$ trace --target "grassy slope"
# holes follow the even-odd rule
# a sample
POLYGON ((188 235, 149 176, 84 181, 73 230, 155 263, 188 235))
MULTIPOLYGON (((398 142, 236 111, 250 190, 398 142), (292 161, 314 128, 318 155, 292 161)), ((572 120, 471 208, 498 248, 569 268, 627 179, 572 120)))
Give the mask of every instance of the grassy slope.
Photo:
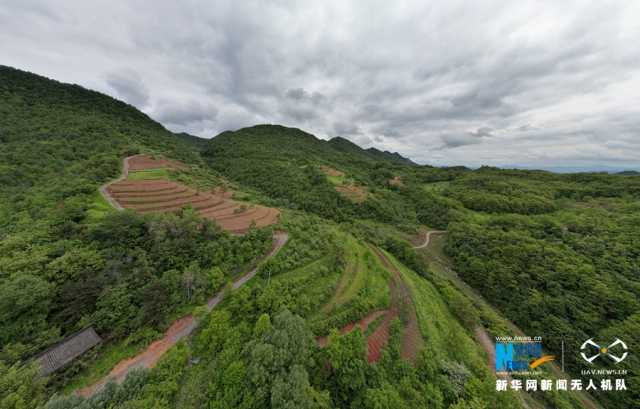
POLYGON ((382 267, 377 259, 368 248, 352 236, 347 234, 341 234, 340 246, 343 252, 344 264, 339 280, 332 289, 332 296, 319 312, 312 317, 312 325, 319 330, 319 335, 325 333, 331 328, 340 328, 348 323, 361 318, 372 310, 388 308, 390 297, 388 284, 389 273, 382 267))
MULTIPOLYGON (((470 332, 463 327, 450 310, 446 302, 435 286, 399 262, 390 253, 384 252, 387 257, 401 273, 402 279, 410 288, 412 299, 416 308, 420 328, 427 350, 434 355, 437 360, 443 362, 456 362, 463 365, 476 377, 480 380, 482 389, 489 394, 495 393, 495 377, 488 367, 488 357, 481 347, 475 342, 470 332)), ((500 396, 496 393, 495 399, 519 399, 511 393, 500 396)), ((521 399, 519 404, 524 405, 521 399)))
MULTIPOLYGON (((429 264, 429 271, 435 275, 433 279, 441 283, 447 283, 451 285, 447 288, 453 288, 471 302, 479 317, 481 326, 487 329, 491 336, 512 335, 526 335, 518 328, 505 318, 476 291, 461 279, 452 268, 452 261, 445 255, 443 250, 446 242, 446 235, 432 236, 429 247, 418 250, 418 254, 429 264)), ((564 405, 568 408, 597 408, 601 407, 590 397, 583 393, 579 394, 577 399, 571 395, 554 393, 547 404, 564 405)), ((559 367, 555 364, 548 364, 545 373, 545 378, 555 379, 560 378, 569 378, 569 376, 561 373, 559 367)), ((531 405, 540 405, 543 400, 537 401, 532 401, 530 396, 526 397, 531 405)))
POLYGON ((474 373, 488 376, 490 372, 488 369, 486 355, 475 343, 468 333, 458 322, 449 310, 437 289, 428 281, 420 277, 414 272, 400 263, 391 255, 385 252, 388 258, 400 271, 405 282, 410 288, 418 317, 422 334, 427 344, 441 355, 441 358, 464 362, 474 373))
POLYGON ((95 192, 93 196, 93 200, 88 205, 86 221, 88 223, 94 223, 98 221, 103 218, 107 214, 115 210, 99 192, 95 192))
POLYGON ((365 284, 366 269, 363 263, 363 248, 356 243, 354 238, 350 236, 346 236, 344 246, 344 255, 346 265, 340 277, 340 279, 329 302, 324 306, 322 310, 325 314, 330 312, 335 308, 345 304, 353 299, 365 284))
MULTIPOLYGON (((318 307, 324 304, 331 297, 332 291, 340 277, 339 273, 334 271, 327 272, 327 268, 331 262, 331 256, 324 256, 316 260, 311 263, 293 270, 279 275, 273 278, 274 283, 285 282, 289 285, 295 287, 298 291, 297 297, 308 300, 313 303, 313 307, 318 307)), ((312 311, 307 312, 312 313, 312 311)))

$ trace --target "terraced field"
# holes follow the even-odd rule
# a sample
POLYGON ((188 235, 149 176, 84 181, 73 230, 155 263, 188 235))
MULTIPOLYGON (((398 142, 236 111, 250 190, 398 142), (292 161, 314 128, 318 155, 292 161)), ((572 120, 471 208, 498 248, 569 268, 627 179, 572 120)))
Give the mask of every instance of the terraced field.
MULTIPOLYGON (((401 343, 401 356, 408 361, 414 362, 423 345, 423 341, 418 324, 415 306, 411 297, 411 291, 403 280, 399 271, 395 265, 390 262, 386 254, 375 246, 359 246, 352 237, 345 242, 345 247, 351 250, 345 254, 346 265, 339 282, 331 299, 322 309, 323 314, 332 314, 337 308, 353 299, 360 290, 365 287, 366 277, 375 274, 371 269, 364 266, 367 255, 373 257, 380 266, 390 274, 387 283, 390 296, 390 304, 387 309, 375 309, 360 319, 342 326, 339 332, 345 334, 357 328, 367 335, 367 354, 368 362, 377 362, 381 355, 382 349, 389 343, 391 322, 396 318, 401 318, 403 325, 401 343)), ((316 338, 318 345, 324 347, 328 341, 328 336, 316 338)))
POLYGON ((277 209, 256 205, 240 203, 231 199, 232 192, 218 190, 207 192, 198 191, 176 182, 155 178, 147 179, 131 176, 157 169, 183 169, 187 166, 179 162, 166 159, 155 159, 145 155, 137 155, 126 159, 124 177, 106 186, 106 193, 122 208, 134 210, 141 213, 158 212, 171 212, 179 210, 188 205, 202 216, 213 220, 222 228, 236 234, 243 234, 253 225, 260 227, 268 226, 277 222, 280 213, 277 209))
POLYGON ((351 178, 349 177, 343 172, 325 165, 320 166, 320 171, 325 174, 329 182, 334 185, 335 190, 343 195, 347 198, 357 203, 361 203, 367 199, 369 193, 366 187, 358 184, 351 178))
MULTIPOLYGON (((370 313, 363 318, 358 321, 350 323, 345 326, 339 331, 342 336, 356 328, 359 328, 363 333, 366 332, 370 325, 374 324, 378 318, 384 316, 387 311, 385 310, 378 310, 370 313)), ((322 336, 317 339, 317 342, 320 347, 325 347, 328 343, 328 336, 322 336)))
POLYGON ((392 297, 392 309, 402 316, 403 326, 401 345, 401 357, 413 363, 423 345, 423 340, 420 332, 415 305, 411 296, 411 291, 403 279, 402 275, 397 266, 390 261, 386 254, 377 247, 373 247, 373 249, 387 269, 393 272, 393 278, 390 285, 392 297))
POLYGON ((345 270, 341 276, 337 286, 332 297, 329 301, 322 309, 323 313, 330 314, 335 308, 345 304, 353 299, 365 284, 367 270, 363 258, 367 249, 358 245, 355 238, 347 236, 345 239, 345 247, 351 250, 346 251, 344 256, 346 265, 345 270))

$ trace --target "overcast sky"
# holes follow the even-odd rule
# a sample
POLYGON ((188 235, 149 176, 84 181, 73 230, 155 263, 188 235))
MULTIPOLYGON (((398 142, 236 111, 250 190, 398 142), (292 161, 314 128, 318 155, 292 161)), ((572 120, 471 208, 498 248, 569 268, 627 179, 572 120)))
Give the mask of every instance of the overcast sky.
POLYGON ((260 123, 275 123, 302 128, 323 138, 341 135, 363 146, 400 152, 418 162, 437 165, 561 167, 607 167, 640 169, 640 1, 407 1, 183 1, 61 1, 1 0, 0 5, 0 63, 105 92, 134 105, 170 129, 210 138, 220 132, 260 123))

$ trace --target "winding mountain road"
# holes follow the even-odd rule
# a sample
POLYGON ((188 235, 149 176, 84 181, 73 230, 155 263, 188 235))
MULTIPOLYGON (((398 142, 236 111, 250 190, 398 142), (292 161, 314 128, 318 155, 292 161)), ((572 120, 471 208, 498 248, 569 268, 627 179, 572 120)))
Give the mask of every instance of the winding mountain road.
POLYGON ((113 207, 118 210, 124 210, 122 206, 110 195, 107 189, 110 185, 122 181, 128 177, 129 169, 129 159, 139 155, 134 155, 129 157, 124 158, 123 162, 121 175, 117 178, 100 186, 99 190, 101 194, 108 203, 113 207))
MULTIPOLYGON (((435 262, 439 264, 451 277, 449 278, 456 288, 471 299, 478 301, 500 314, 500 312, 496 310, 478 293, 458 276, 456 272, 452 270, 447 261, 437 256, 435 262)), ((489 359, 488 366, 495 374, 495 343, 489 335, 486 329, 483 326, 479 325, 474 328, 475 338, 479 345, 484 349, 487 354, 489 359)), ((581 391, 577 396, 584 408, 591 409, 602 409, 600 405, 585 391, 581 391)), ((547 366, 554 374, 557 378, 566 379, 571 378, 568 374, 563 372, 555 363, 551 363, 547 366)), ((414 249, 425 249, 429 244, 431 234, 446 234, 447 231, 434 230, 427 233, 423 244, 414 247, 414 249)), ((524 332, 512 322, 505 319, 507 324, 516 335, 525 336, 524 332)), ((521 403, 527 408, 530 408, 537 403, 523 395, 521 403)), ((510 380, 512 378, 507 375, 506 379, 510 380)))
POLYGON ((425 248, 429 245, 431 236, 434 234, 444 234, 447 232, 443 230, 432 230, 425 233, 425 239, 424 243, 421 244, 412 248, 416 249, 420 249, 425 248))
MULTIPOLYGON (((162 356, 173 346, 182 339, 188 336, 197 328, 198 322, 192 315, 188 315, 175 321, 167 330, 162 338, 152 343, 143 351, 133 357, 125 359, 118 363, 107 375, 97 382, 91 385, 76 391, 77 395, 89 397, 100 390, 111 380, 117 383, 123 382, 131 371, 138 368, 145 368, 149 369, 154 367, 162 356)), ((263 261, 275 255, 285 245, 288 240, 288 235, 283 232, 276 232, 273 236, 273 245, 271 251, 258 262, 254 268, 237 279, 233 283, 233 289, 238 289, 256 275, 259 266, 263 261)), ((224 298, 226 291, 222 290, 209 299, 206 305, 209 312, 219 304, 224 298)))
MULTIPOLYGON (((187 315, 175 321, 167 330, 162 338, 151 343, 145 350, 134 356, 121 361, 103 378, 93 384, 75 391, 78 396, 89 397, 100 390, 110 381, 122 383, 131 371, 138 368, 153 368, 162 356, 173 346, 182 339, 188 336, 197 328, 198 322, 192 315, 187 315)), ((289 239, 287 232, 274 232, 272 249, 258 261, 252 269, 236 279, 232 285, 232 289, 238 289, 256 275, 259 267, 265 260, 276 255, 289 239)), ((109 195, 107 188, 110 184, 122 180, 127 177, 129 169, 129 157, 124 159, 122 174, 119 178, 101 186, 100 191, 106 200, 116 209, 122 210, 118 203, 109 195)), ((225 297, 225 291, 221 290, 214 296, 209 299, 206 305, 208 312, 212 311, 225 297)))

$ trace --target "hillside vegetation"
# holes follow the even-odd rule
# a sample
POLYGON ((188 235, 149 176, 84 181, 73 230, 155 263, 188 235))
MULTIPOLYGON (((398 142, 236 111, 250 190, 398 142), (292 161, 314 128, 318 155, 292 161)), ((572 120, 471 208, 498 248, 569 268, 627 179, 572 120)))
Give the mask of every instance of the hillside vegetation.
MULTIPOLYGON (((547 352, 558 355, 564 339, 568 376, 579 377, 583 366, 575 349, 588 338, 624 340, 632 351, 640 348, 640 216, 640 176, 634 175, 582 174, 562 175, 539 171, 422 167, 396 154, 360 147, 341 137, 325 142, 303 131, 275 125, 261 125, 223 133, 208 141, 170 132, 133 107, 99 93, 5 67, 0 70, 0 408, 436 408, 584 408, 574 394, 497 392, 485 349, 475 338, 479 329, 495 336, 512 334, 509 319, 530 336, 541 336, 547 352), (251 228, 243 235, 231 235, 190 207, 171 202, 171 212, 143 214, 133 205, 131 210, 115 211, 98 192, 99 187, 119 176, 123 158, 142 152, 186 164, 185 169, 136 171, 127 183, 171 186, 177 193, 231 188, 239 201, 280 209, 280 219, 274 227, 251 228), (142 351, 177 318, 191 313, 200 322, 193 335, 169 350, 154 369, 133 371, 121 385, 110 383, 86 400, 70 393, 103 377, 119 362, 142 351), (44 379, 29 359, 77 330, 92 325, 105 341, 60 371, 44 379), (427 227, 449 231, 436 243, 446 254, 448 262, 437 264, 412 248, 427 227), (256 277, 234 291, 228 282, 256 264, 270 250, 274 230, 286 231, 290 239, 278 254, 260 264, 256 277), (228 295, 209 313, 198 306, 221 289, 228 295), (369 339, 378 340, 379 355, 367 353, 369 339), (407 354, 407 334, 412 331, 414 352, 407 354), (451 278, 473 288, 474 296, 451 278)), ((606 409, 638 407, 637 374, 630 372, 628 392, 593 394, 606 409)), ((619 367, 634 370, 640 362, 633 352, 619 367)))
MULTIPOLYGON (((196 165, 202 162, 192 147, 134 108, 107 96, 73 85, 63 84, 7 67, 0 67, 0 253, 0 337, 3 383, 3 408, 18 398, 11 395, 12 373, 21 373, 16 365, 80 328, 93 324, 109 343, 125 341, 131 345, 141 345, 154 338, 180 310, 199 303, 216 288, 224 285, 229 277, 263 253, 270 243, 269 233, 254 233, 239 237, 231 237, 209 222, 204 222, 188 210, 171 215, 144 215, 113 212, 98 193, 98 186, 119 174, 123 157, 139 152, 158 153, 196 165)), ((83 366, 71 366, 57 382, 80 370, 83 366)), ((23 388, 23 393, 37 397, 37 393, 23 388)))
MULTIPOLYGON (((506 170, 484 167, 474 171, 463 168, 433 168, 407 165, 385 159, 372 163, 367 152, 352 144, 340 142, 342 149, 297 130, 281 127, 260 126, 224 134, 212 140, 204 155, 218 171, 228 177, 251 185, 284 206, 308 211, 349 225, 369 240, 376 239, 414 268, 420 269, 411 250, 394 239, 395 235, 375 224, 381 222, 411 233, 420 224, 450 231, 446 248, 462 278, 475 288, 527 333, 541 335, 551 353, 559 354, 562 340, 572 348, 565 361, 571 373, 578 374, 583 367, 578 351, 580 345, 589 338, 614 339, 617 332, 630 345, 639 346, 636 317, 640 311, 640 255, 637 244, 640 238, 640 178, 633 175, 611 175, 602 173, 561 175, 540 171, 506 170), (343 184, 346 178, 369 191, 365 201, 353 202, 336 193, 334 185, 343 184), (403 183, 389 183, 395 177, 403 183), (266 139, 277 143, 265 144, 266 139)), ((630 393, 609 394, 597 393, 610 406, 631 404, 637 399, 630 393)), ((620 366, 630 369, 639 363, 630 357, 620 366)))

